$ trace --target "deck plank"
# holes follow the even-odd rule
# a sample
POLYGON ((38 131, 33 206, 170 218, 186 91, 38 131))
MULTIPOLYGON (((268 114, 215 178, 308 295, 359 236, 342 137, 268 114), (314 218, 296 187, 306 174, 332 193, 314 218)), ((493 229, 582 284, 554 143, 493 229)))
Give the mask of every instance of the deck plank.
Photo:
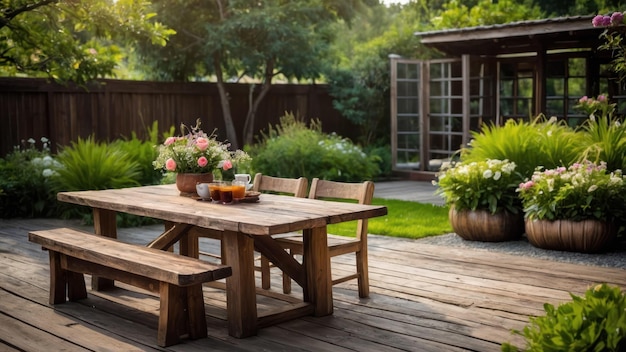
MULTIPOLYGON (((510 341, 522 346, 522 338, 511 334, 511 330, 524 328, 529 316, 543 314, 543 304, 547 302, 554 304, 569 300, 569 292, 581 294, 591 285, 603 281, 626 289, 626 270, 621 269, 565 263, 466 248, 450 248, 409 240, 370 235, 369 254, 371 298, 359 300, 355 280, 333 287, 335 314, 325 317, 305 317, 259 330, 258 336, 242 339, 229 337, 225 317, 225 295, 223 290, 205 284, 204 291, 208 338, 190 341, 166 348, 156 346, 156 331, 159 301, 155 295, 123 284, 111 291, 95 292, 89 290, 87 299, 55 306, 48 305, 48 254, 38 246, 27 241, 28 231, 63 226, 90 229, 77 223, 51 219, 31 220, 0 220, 0 349, 37 351, 62 350, 144 350, 189 352, 210 350, 221 351, 412 351, 499 351, 501 342, 510 341)), ((162 231, 163 226, 149 226, 140 228, 120 229, 117 237, 127 242, 147 244, 162 231)), ((353 259, 349 257, 332 258, 333 271, 337 273, 353 270, 353 259)), ((269 309, 278 305, 278 300, 271 297, 258 296, 259 310, 269 309)), ((276 297, 281 290, 279 272, 273 269, 272 292, 276 297)), ((202 251, 219 253, 216 241, 202 241, 202 251)), ((301 287, 294 285, 293 297, 302 296, 301 287)))

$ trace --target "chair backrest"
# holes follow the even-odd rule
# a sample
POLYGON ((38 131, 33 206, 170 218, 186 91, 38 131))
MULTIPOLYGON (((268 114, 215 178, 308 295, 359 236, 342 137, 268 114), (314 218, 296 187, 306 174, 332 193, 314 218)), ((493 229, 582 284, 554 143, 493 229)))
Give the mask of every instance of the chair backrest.
MULTIPOLYGON (((370 181, 365 181, 361 183, 350 183, 322 180, 315 178, 312 181, 309 193, 309 198, 317 199, 324 198, 344 199, 349 200, 355 200, 360 204, 370 205, 372 202, 374 191, 374 183, 370 181)), ((368 226, 367 219, 357 221, 356 238, 364 242, 366 241, 368 226)))
POLYGON ((296 179, 290 178, 283 178, 264 175, 257 173, 254 178, 252 191, 260 192, 271 192, 285 194, 289 194, 294 196, 303 198, 307 196, 308 180, 304 176, 296 179))
POLYGON ((370 181, 366 181, 361 183, 351 183, 322 180, 315 178, 312 181, 311 188, 309 192, 309 198, 317 199, 322 198, 330 198, 356 200, 360 204, 371 204, 374 191, 374 183, 370 181))

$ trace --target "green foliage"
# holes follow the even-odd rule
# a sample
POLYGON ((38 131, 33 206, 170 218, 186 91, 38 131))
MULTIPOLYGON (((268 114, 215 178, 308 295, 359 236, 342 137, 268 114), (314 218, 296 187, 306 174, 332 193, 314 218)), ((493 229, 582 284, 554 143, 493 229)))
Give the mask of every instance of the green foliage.
POLYGON ((549 303, 544 304, 545 316, 530 318, 530 324, 526 326, 522 332, 518 331, 513 332, 524 336, 527 344, 526 348, 522 349, 507 343, 502 344, 502 351, 526 351, 549 352, 574 351, 594 351, 598 352, 623 351, 626 345, 626 296, 619 287, 612 287, 606 284, 600 284, 588 289, 582 298, 571 293, 572 301, 560 305, 556 308, 549 303))
POLYGON ((592 219, 604 221, 611 221, 623 219, 626 214, 624 207, 626 200, 626 180, 620 170, 608 174, 605 163, 597 165, 590 162, 576 163, 567 168, 563 167, 535 172, 530 180, 520 185, 520 196, 522 200, 526 217, 533 219, 561 220, 565 219, 577 221, 592 219))
MULTIPOLYGON (((141 173, 139 165, 132 157, 114 144, 109 145, 96 142, 90 137, 86 139, 79 138, 77 142, 72 142, 71 146, 64 147, 56 158, 61 165, 56 170, 56 175, 51 178, 51 185, 54 192, 65 191, 95 190, 138 186, 141 173)), ((85 209, 65 205, 62 216, 66 217, 83 216, 85 209)))
POLYGON ((159 184, 162 178, 162 174, 159 170, 155 170, 152 164, 158 154, 154 146, 158 144, 158 121, 154 121, 152 126, 148 130, 148 140, 142 140, 137 137, 137 133, 133 131, 130 139, 126 138, 121 140, 117 140, 112 143, 111 147, 119 150, 128 155, 132 161, 136 163, 140 171, 140 175, 137 181, 142 185, 146 185, 159 184))
POLYGON ((437 29, 458 28, 479 26, 506 23, 525 20, 538 19, 542 18, 542 14, 539 7, 526 4, 512 0, 501 0, 494 2, 491 0, 480 0, 475 6, 467 7, 462 1, 456 0, 451 0, 444 5, 445 9, 441 15, 432 19, 432 22, 437 29))
POLYGON ((2 13, 0 17, 0 72, 5 75, 24 74, 34 76, 47 76, 64 81, 68 80, 80 83, 111 74, 117 62, 121 60, 120 49, 110 41, 114 38, 119 41, 147 40, 153 44, 164 45, 168 36, 174 33, 154 20, 154 14, 146 12, 147 2, 130 0, 107 1, 103 0, 86 1, 4 0, 2 4, 2 13))
POLYGON ((19 146, 0 161, 0 217, 4 218, 21 217, 27 217, 54 216, 56 209, 56 194, 50 189, 49 178, 53 175, 56 162, 50 154, 49 141, 45 138, 41 138, 42 145, 40 149, 36 144, 36 140, 32 139, 25 141, 28 145, 19 146))
POLYGON ((583 152, 583 158, 599 163, 601 161, 606 162, 607 169, 611 171, 616 170, 626 170, 626 124, 622 124, 618 118, 614 116, 615 104, 609 104, 605 95, 599 95, 598 99, 594 99, 585 97, 581 98, 579 107, 583 109, 590 115, 589 119, 584 122, 581 134, 585 148, 583 152))
POLYGON ((515 172, 516 164, 506 160, 496 160, 490 159, 485 161, 463 163, 459 163, 450 168, 442 170, 438 175, 437 192, 445 198, 448 205, 454 205, 456 210, 473 210, 482 209, 487 210, 494 214, 500 211, 507 211, 514 214, 520 213, 521 203, 515 191, 523 178, 519 173, 515 172))
POLYGON ((516 170, 525 178, 529 178, 537 166, 542 166, 546 168, 554 168, 564 165, 570 165, 580 159, 580 153, 583 147, 582 137, 565 124, 554 119, 546 120, 540 117, 531 122, 508 120, 503 126, 491 125, 484 126, 480 132, 472 132, 473 139, 469 147, 461 150, 461 162, 477 162, 489 159, 508 160, 516 163, 516 170))
MULTIPOLYGON (((377 205, 385 205, 388 209, 388 215, 381 217, 372 218, 368 220, 368 232, 372 234, 415 239, 448 233, 453 231, 448 220, 449 207, 445 206, 439 206, 409 201, 373 198, 372 204, 377 205)), ((356 221, 328 225, 328 232, 334 234, 354 237, 356 232, 356 221)))
POLYGON ((321 132, 321 126, 313 121, 309 129, 305 123, 297 120, 294 115, 289 113, 282 117, 280 125, 274 127, 270 126, 268 131, 257 145, 249 148, 249 152, 252 157, 252 167, 255 171, 274 176, 296 178, 302 176, 307 177, 309 180, 316 177, 323 179, 341 181, 361 181, 374 178, 378 173, 378 160, 376 156, 368 156, 357 146, 335 134, 327 135, 321 132))

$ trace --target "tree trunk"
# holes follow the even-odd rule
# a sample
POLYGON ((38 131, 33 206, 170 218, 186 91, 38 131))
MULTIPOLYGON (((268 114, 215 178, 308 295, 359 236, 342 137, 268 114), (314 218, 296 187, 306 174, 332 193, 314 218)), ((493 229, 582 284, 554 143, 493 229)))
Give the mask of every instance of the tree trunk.
POLYGON ((239 145, 233 120, 228 97, 228 93, 226 90, 223 79, 220 58, 216 53, 214 60, 215 71, 217 79, 217 85, 220 97, 220 101, 222 109, 223 117, 226 129, 226 136, 228 141, 231 145, 232 150, 239 149, 239 145))
POLYGON ((270 90, 272 83, 272 79, 274 75, 274 60, 272 59, 267 61, 266 65, 264 81, 261 90, 255 99, 253 93, 254 86, 251 87, 250 98, 250 104, 244 125, 243 141, 244 145, 249 145, 253 143, 254 131, 254 126, 256 113, 260 104, 270 90))

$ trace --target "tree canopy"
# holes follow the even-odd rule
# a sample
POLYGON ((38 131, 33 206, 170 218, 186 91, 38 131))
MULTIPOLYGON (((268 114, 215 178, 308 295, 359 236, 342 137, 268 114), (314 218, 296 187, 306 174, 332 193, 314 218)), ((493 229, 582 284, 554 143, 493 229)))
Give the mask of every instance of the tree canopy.
POLYGON ((146 12, 148 3, 144 1, 126 0, 84 0, 80 1, 46 0, 2 0, 0 12, 0 73, 7 75, 48 76, 56 79, 81 83, 100 77, 111 75, 115 67, 122 57, 119 45, 125 41, 147 41, 152 44, 165 45, 168 36, 174 32, 154 20, 155 13, 146 12))

